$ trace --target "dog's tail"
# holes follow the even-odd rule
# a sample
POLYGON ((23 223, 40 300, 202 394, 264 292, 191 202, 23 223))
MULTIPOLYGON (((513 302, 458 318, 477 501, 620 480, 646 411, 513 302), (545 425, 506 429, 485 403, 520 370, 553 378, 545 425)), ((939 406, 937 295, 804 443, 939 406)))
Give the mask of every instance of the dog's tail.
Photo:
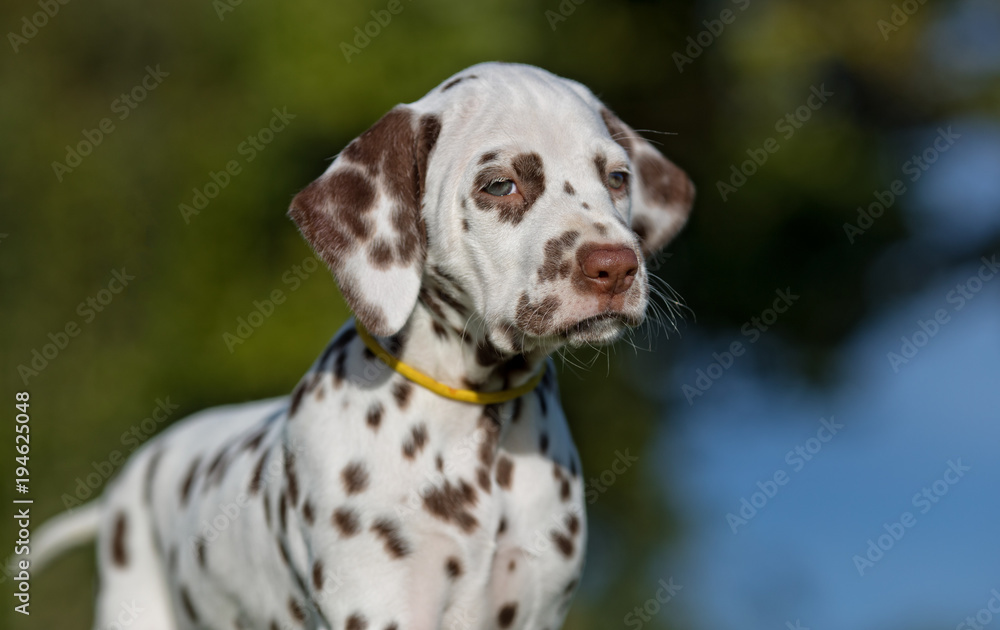
POLYGON ((34 572, 42 569, 57 557, 67 550, 95 539, 99 528, 102 507, 99 501, 94 501, 76 509, 60 514, 42 524, 32 536, 33 542, 28 559, 34 572))

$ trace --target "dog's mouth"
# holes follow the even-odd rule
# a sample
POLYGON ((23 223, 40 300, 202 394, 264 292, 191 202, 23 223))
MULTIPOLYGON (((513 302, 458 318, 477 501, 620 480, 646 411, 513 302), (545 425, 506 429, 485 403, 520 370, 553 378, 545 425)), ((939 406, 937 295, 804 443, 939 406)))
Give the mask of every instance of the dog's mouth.
POLYGON ((559 326, 540 335, 530 335, 545 344, 545 342, 567 343, 572 346, 587 344, 601 345, 613 342, 619 338, 626 329, 638 327, 642 322, 642 316, 613 310, 603 312, 572 323, 559 326))

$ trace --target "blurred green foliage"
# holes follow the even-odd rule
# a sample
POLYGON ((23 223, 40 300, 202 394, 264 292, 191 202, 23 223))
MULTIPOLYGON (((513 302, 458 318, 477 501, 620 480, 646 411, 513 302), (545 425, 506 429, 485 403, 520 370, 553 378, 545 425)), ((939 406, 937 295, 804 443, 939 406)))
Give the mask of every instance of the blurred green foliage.
MULTIPOLYGON (((657 272, 684 296, 704 330, 738 325, 769 302, 775 288, 789 285, 808 297, 783 320, 783 332, 811 350, 802 369, 822 377, 825 356, 871 307, 860 297, 865 270, 878 252, 905 232, 895 207, 851 248, 840 228, 898 169, 886 147, 896 131, 956 112, 996 111, 1000 91, 936 92, 945 79, 924 71, 918 51, 925 24, 949 3, 928 3, 886 42, 874 24, 889 15, 889 4, 865 0, 712 2, 426 1, 403 0, 403 10, 349 62, 341 49, 385 2, 265 2, 214 0, 134 3, 72 0, 25 42, 0 52, 3 86, 0 95, 0 234, 4 356, 9 396, 23 386, 17 369, 71 320, 83 328, 30 384, 33 417, 32 486, 36 523, 64 507, 60 497, 122 445, 121 436, 167 395, 182 408, 171 420, 207 406, 287 393, 348 314, 329 273, 320 269, 293 291, 284 274, 311 254, 284 212, 293 194, 322 171, 332 156, 397 102, 410 102, 467 64, 496 59, 536 64, 589 85, 619 114, 689 172, 701 192, 690 225, 657 272), (775 132, 774 124, 823 84, 835 94, 727 202, 722 201, 715 184, 775 132), (250 339, 230 352, 221 337, 276 288, 288 298, 250 339), (116 128, 59 182, 51 166, 107 116, 116 128), (234 159, 242 170, 187 224, 178 209, 234 159), (106 287, 113 271, 124 268, 136 279, 88 323, 76 306, 106 287), (295 119, 249 162, 238 146, 268 123, 273 108, 286 109, 295 119), (673 58, 728 7, 737 17, 680 72, 673 58), (149 65, 169 74, 122 120, 113 102, 142 81, 149 65), (562 6, 566 20, 551 21, 562 6)), ((651 443, 659 422, 670 422, 654 380, 671 362, 670 345, 661 335, 647 370, 620 347, 589 370, 566 366, 562 374, 564 397, 586 470, 600 472, 621 448, 639 456, 639 462, 592 505, 591 567, 566 627, 581 630, 613 628, 658 589, 649 559, 683 540, 683 520, 670 507, 669 480, 657 480, 651 443)), ((93 560, 90 550, 75 552, 33 582, 33 616, 20 627, 89 628, 93 560)), ((0 7, 0 25, 17 34, 40 5, 21 0, 0 7)), ((666 607, 648 627, 685 627, 693 614, 680 603, 666 607)))

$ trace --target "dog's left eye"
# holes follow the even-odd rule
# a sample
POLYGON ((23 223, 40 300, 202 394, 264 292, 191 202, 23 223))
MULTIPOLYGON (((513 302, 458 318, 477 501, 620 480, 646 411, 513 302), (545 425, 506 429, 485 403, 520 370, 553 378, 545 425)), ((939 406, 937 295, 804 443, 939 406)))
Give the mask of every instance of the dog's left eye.
POLYGON ((626 173, 620 172, 613 172, 608 175, 608 185, 613 189, 621 189, 625 185, 627 177, 626 173))
POLYGON ((516 184, 512 181, 503 179, 495 181, 488 185, 482 190, 494 196, 506 196, 512 194, 517 191, 516 184))

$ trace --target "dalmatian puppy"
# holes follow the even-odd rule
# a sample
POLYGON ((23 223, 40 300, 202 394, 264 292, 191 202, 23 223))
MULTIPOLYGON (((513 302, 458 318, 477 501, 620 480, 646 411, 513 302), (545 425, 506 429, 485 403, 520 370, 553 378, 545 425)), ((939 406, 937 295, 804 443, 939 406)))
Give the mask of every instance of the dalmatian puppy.
POLYGON ((695 193, 688 177, 604 106, 585 86, 534 67, 487 62, 458 73, 415 103, 397 106, 345 148, 322 175, 295 197, 289 213, 315 251, 330 267, 356 317, 339 331, 288 397, 210 409, 176 424, 135 454, 98 501, 51 521, 36 538, 35 566, 68 546, 98 536, 100 583, 95 629, 111 628, 125 605, 139 611, 129 629, 554 630, 561 626, 583 568, 586 531, 581 465, 559 403, 552 352, 563 345, 607 344, 644 320, 650 281, 643 259, 661 249, 683 227, 695 193))

